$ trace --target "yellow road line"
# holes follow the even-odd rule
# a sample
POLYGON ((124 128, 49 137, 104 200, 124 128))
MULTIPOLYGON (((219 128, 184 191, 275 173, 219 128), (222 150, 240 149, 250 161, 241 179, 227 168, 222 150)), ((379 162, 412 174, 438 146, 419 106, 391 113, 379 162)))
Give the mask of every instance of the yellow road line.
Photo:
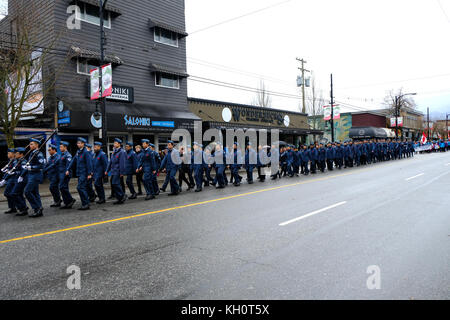
POLYGON ((41 237, 65 232, 83 229, 101 225, 113 223, 142 217, 186 208, 208 204, 216 202, 228 200, 266 192, 278 190, 296 186, 316 182, 323 181, 331 179, 355 174, 375 169, 376 168, 370 168, 342 174, 326 177, 290 184, 276 187, 259 190, 246 193, 229 196, 185 205, 169 208, 159 210, 140 214, 123 217, 115 219, 98 222, 74 227, 56 230, 12 239, 0 241, 0 244, 4 244, 29 239, 41 237))

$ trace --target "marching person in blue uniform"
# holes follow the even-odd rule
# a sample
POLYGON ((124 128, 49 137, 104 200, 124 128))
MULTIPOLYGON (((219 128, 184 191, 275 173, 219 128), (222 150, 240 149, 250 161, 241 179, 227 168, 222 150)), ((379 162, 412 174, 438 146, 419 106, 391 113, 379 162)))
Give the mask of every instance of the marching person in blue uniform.
POLYGON ((247 149, 245 155, 245 167, 247 175, 247 181, 249 184, 253 184, 253 173, 254 169, 257 164, 257 155, 256 151, 252 148, 252 145, 250 141, 247 146, 247 149))
POLYGON ((17 209, 15 204, 13 191, 17 181, 14 175, 8 173, 16 166, 17 162, 15 153, 15 149, 8 149, 8 157, 9 161, 7 165, 2 169, 3 177, 3 182, 6 186, 4 193, 4 195, 7 199, 8 205, 9 210, 4 213, 6 214, 12 214, 17 213, 17 209))
MULTIPOLYGON (((138 195, 143 195, 142 191, 143 179, 143 172, 139 171, 137 171, 136 175, 136 179, 138 190, 137 196, 138 195)), ((136 146, 135 147, 135 151, 137 159, 137 163, 139 164, 143 156, 142 146, 138 145, 136 146)))
POLYGON ((71 196, 69 189, 69 183, 72 176, 72 170, 70 170, 69 175, 66 175, 67 169, 73 158, 72 157, 68 150, 69 143, 65 141, 60 141, 60 157, 58 169, 59 181, 59 188, 64 206, 61 206, 60 209, 71 209, 74 204, 75 204, 76 200, 71 196))
POLYGON ((61 195, 59 187, 59 168, 60 156, 57 152, 57 145, 50 144, 48 151, 50 156, 44 168, 43 172, 48 178, 50 183, 49 188, 53 198, 54 203, 49 207, 61 207, 61 195))
POLYGON ((158 175, 158 170, 161 164, 161 158, 159 154, 156 150, 156 148, 154 144, 150 143, 149 145, 153 155, 154 159, 155 159, 156 171, 153 175, 152 173, 152 181, 153 189, 155 192, 155 196, 159 195, 160 191, 157 179, 158 175))
POLYGON ((107 171, 111 178, 112 186, 114 194, 117 200, 114 204, 119 205, 124 204, 127 199, 127 197, 124 190, 122 189, 121 180, 126 173, 126 159, 127 157, 125 152, 122 148, 122 140, 117 137, 114 141, 114 150, 111 156, 108 166, 107 171))
POLYGON ((226 156, 225 152, 221 143, 218 143, 216 146, 215 155, 214 153, 215 163, 216 175, 215 180, 212 184, 217 184, 216 188, 221 189, 225 188, 225 176, 226 160, 226 156))
POLYGON ((309 171, 310 153, 310 151, 306 145, 304 145, 300 155, 301 155, 301 160, 302 172, 305 176, 309 175, 310 171, 309 171))
MULTIPOLYGON (((319 149, 318 150, 319 154, 318 159, 318 166, 319 170, 323 173, 325 171, 326 167, 327 154, 327 150, 325 148, 323 143, 320 143, 319 149)), ((330 146, 331 148, 331 143, 330 146)))
POLYGON ((344 160, 344 149, 340 141, 337 141, 337 145, 335 149, 335 166, 340 170, 342 170, 344 160))
POLYGON ((232 160, 232 164, 230 165, 231 169, 231 173, 234 179, 234 186, 238 187, 241 183, 241 178, 239 175, 239 171, 242 166, 243 162, 242 154, 241 150, 238 149, 239 145, 236 141, 233 145, 232 160))
POLYGON ((199 144, 196 142, 194 142, 193 147, 194 151, 192 155, 191 164, 192 167, 194 172, 194 177, 196 185, 195 193, 196 192, 201 192, 202 190, 204 179, 203 177, 204 169, 206 165, 204 158, 204 154, 202 149, 203 145, 199 144))
POLYGON ((138 159, 135 152, 134 153, 133 146, 134 146, 132 142, 127 142, 126 145, 126 161, 125 165, 126 183, 131 194, 132 195, 128 198, 132 200, 137 198, 137 194, 134 188, 133 181, 133 176, 136 172, 137 167, 138 163, 138 159))
MULTIPOLYGON (((94 182, 94 180, 92 176, 89 180, 88 178, 87 189, 90 203, 92 203, 96 200, 97 196, 94 190, 93 184, 94 182)), ((89 154, 90 154, 93 160, 94 157, 94 152, 92 149, 92 145, 87 143, 86 145, 86 149, 89 154)))
MULTIPOLYGON (((25 167, 23 168, 27 171, 24 174, 27 175, 28 179, 24 192, 25 192, 25 196, 34 211, 34 213, 28 216, 35 218, 43 216, 43 209, 41 200, 39 192, 39 185, 43 183, 43 169, 45 165, 45 159, 39 148, 41 142, 36 139, 30 139, 30 149, 31 151, 25 167)), ((22 173, 21 177, 23 177, 22 173)))
POLYGON ((108 159, 106 154, 101 150, 102 146, 103 146, 101 142, 95 142, 94 145, 93 171, 94 186, 99 199, 96 203, 100 205, 105 203, 106 199, 104 187, 104 179, 107 174, 108 163, 108 159))
POLYGON ((311 144, 310 148, 311 156, 310 154, 311 164, 310 166, 311 174, 316 174, 317 166, 319 158, 319 150, 318 152, 319 145, 317 144, 318 145, 311 144))
POLYGON ((143 182, 144 188, 146 192, 146 201, 154 199, 156 194, 156 190, 154 189, 153 180, 153 176, 156 175, 158 168, 159 168, 156 162, 155 154, 150 147, 150 142, 148 139, 144 139, 141 141, 143 148, 143 155, 138 163, 138 167, 137 172, 143 172, 143 182))
POLYGON ((28 181, 28 177, 26 174, 26 168, 27 162, 24 156, 25 152, 25 148, 20 147, 15 149, 16 153, 16 158, 17 162, 15 170, 12 173, 13 178, 15 181, 15 185, 12 191, 12 194, 14 198, 14 203, 16 207, 18 212, 15 216, 24 216, 28 215, 28 208, 25 200, 24 191, 28 181))
POLYGON ((328 145, 326 151, 326 157, 327 167, 328 171, 333 171, 334 160, 336 155, 335 149, 333 148, 331 143, 328 143, 328 145))
POLYGON ((90 202, 88 192, 88 180, 92 178, 93 174, 93 169, 92 160, 93 162, 92 154, 86 150, 85 146, 88 140, 80 137, 77 142, 78 151, 68 166, 66 172, 66 176, 70 176, 70 172, 76 165, 76 176, 78 180, 77 190, 80 196, 81 201, 82 205, 78 210, 84 211, 90 209, 90 202))
POLYGON ((170 187, 171 189, 171 193, 169 193, 169 196, 175 196, 179 194, 180 188, 176 180, 176 175, 178 170, 181 163, 181 159, 180 158, 179 153, 174 147, 174 142, 170 140, 168 142, 168 151, 161 164, 160 170, 165 170, 167 175, 169 176, 170 187))

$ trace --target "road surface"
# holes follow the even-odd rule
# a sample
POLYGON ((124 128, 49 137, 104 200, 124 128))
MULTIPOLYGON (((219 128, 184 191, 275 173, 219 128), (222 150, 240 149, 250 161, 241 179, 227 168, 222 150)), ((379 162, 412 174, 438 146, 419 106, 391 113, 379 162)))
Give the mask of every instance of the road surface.
MULTIPOLYGON (((134 200, 119 208, 110 203, 87 212, 46 209, 44 218, 36 219, 0 215, 0 299, 450 299, 450 153, 419 155, 413 158, 303 177, 269 181, 218 190, 210 187, 201 193, 185 192, 174 199, 163 194, 153 201, 134 200), (67 267, 77 265, 81 272, 81 290, 69 290, 67 286, 67 267)), ((4 212, 6 203, 1 203, 0 210, 4 212)), ((48 197, 45 201, 46 208, 50 203, 48 197)))

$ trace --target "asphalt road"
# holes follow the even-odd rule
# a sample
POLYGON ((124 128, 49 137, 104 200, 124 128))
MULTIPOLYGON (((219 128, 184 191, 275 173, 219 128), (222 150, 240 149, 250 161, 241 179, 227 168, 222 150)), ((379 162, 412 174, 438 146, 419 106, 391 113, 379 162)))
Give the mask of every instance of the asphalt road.
MULTIPOLYGON (((175 198, 164 195, 153 201, 136 200, 119 207, 108 204, 87 212, 46 209, 45 217, 37 220, 0 215, 0 299, 450 299, 450 153, 418 156, 414 158, 304 177, 270 181, 217 190, 210 188, 201 193, 186 192, 175 198), (79 266, 81 271, 81 290, 68 290, 66 283, 68 277, 67 268, 72 265, 79 266), (368 289, 368 277, 379 279, 379 289, 368 289), (380 273, 369 275, 368 268, 380 273)), ((4 211, 6 204, 1 203, 0 210, 4 211)), ((50 199, 44 199, 47 207, 50 199)))

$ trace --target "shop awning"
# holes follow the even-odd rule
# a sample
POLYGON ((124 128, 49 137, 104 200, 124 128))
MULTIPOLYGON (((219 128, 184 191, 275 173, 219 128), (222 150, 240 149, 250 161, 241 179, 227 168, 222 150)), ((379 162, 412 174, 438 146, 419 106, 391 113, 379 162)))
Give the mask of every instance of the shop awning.
MULTIPOLYGON (((71 46, 70 51, 72 58, 80 58, 99 61, 100 59, 100 53, 96 51, 84 48, 82 48, 75 46, 71 46)), ((104 62, 111 63, 117 65, 121 65, 125 62, 119 57, 115 55, 106 55, 104 60, 106 61, 104 62)))
MULTIPOLYGON (((159 105, 147 104, 146 105, 115 102, 107 101, 107 118, 108 130, 118 132, 142 130, 147 131, 166 131, 170 132, 178 128, 189 129, 193 128, 194 122, 202 120, 186 109, 179 108, 177 109, 159 105)), ((95 103, 84 101, 65 101, 64 104, 69 114, 70 118, 64 129, 79 130, 87 130, 91 131, 95 129, 91 118, 96 109, 95 103)))
POLYGON ((236 129, 234 130, 241 129, 245 130, 252 129, 258 130, 260 129, 273 130, 278 129, 281 134, 300 135, 322 135, 324 131, 308 129, 279 127, 272 126, 254 125, 242 124, 230 123, 210 121, 205 123, 210 126, 209 127, 223 130, 228 129, 236 129))
POLYGON ((385 128, 369 127, 352 127, 349 132, 349 137, 353 139, 365 139, 376 138, 385 139, 390 137, 390 135, 389 130, 385 128))
POLYGON ((175 68, 168 66, 157 64, 152 63, 151 65, 150 63, 150 71, 154 73, 160 73, 178 76, 182 78, 186 78, 190 76, 184 71, 185 70, 175 68))
MULTIPOLYGON (((115 15, 121 15, 122 13, 120 9, 110 4, 111 0, 106 4, 105 9, 108 11, 114 14, 115 15)), ((99 7, 99 1, 97 0, 72 0, 71 3, 84 3, 89 4, 94 6, 99 7)))
POLYGON ((187 37, 189 35, 183 29, 170 25, 166 23, 155 20, 150 18, 149 21, 149 25, 150 29, 152 29, 156 27, 170 31, 175 33, 178 34, 179 38, 187 37))

